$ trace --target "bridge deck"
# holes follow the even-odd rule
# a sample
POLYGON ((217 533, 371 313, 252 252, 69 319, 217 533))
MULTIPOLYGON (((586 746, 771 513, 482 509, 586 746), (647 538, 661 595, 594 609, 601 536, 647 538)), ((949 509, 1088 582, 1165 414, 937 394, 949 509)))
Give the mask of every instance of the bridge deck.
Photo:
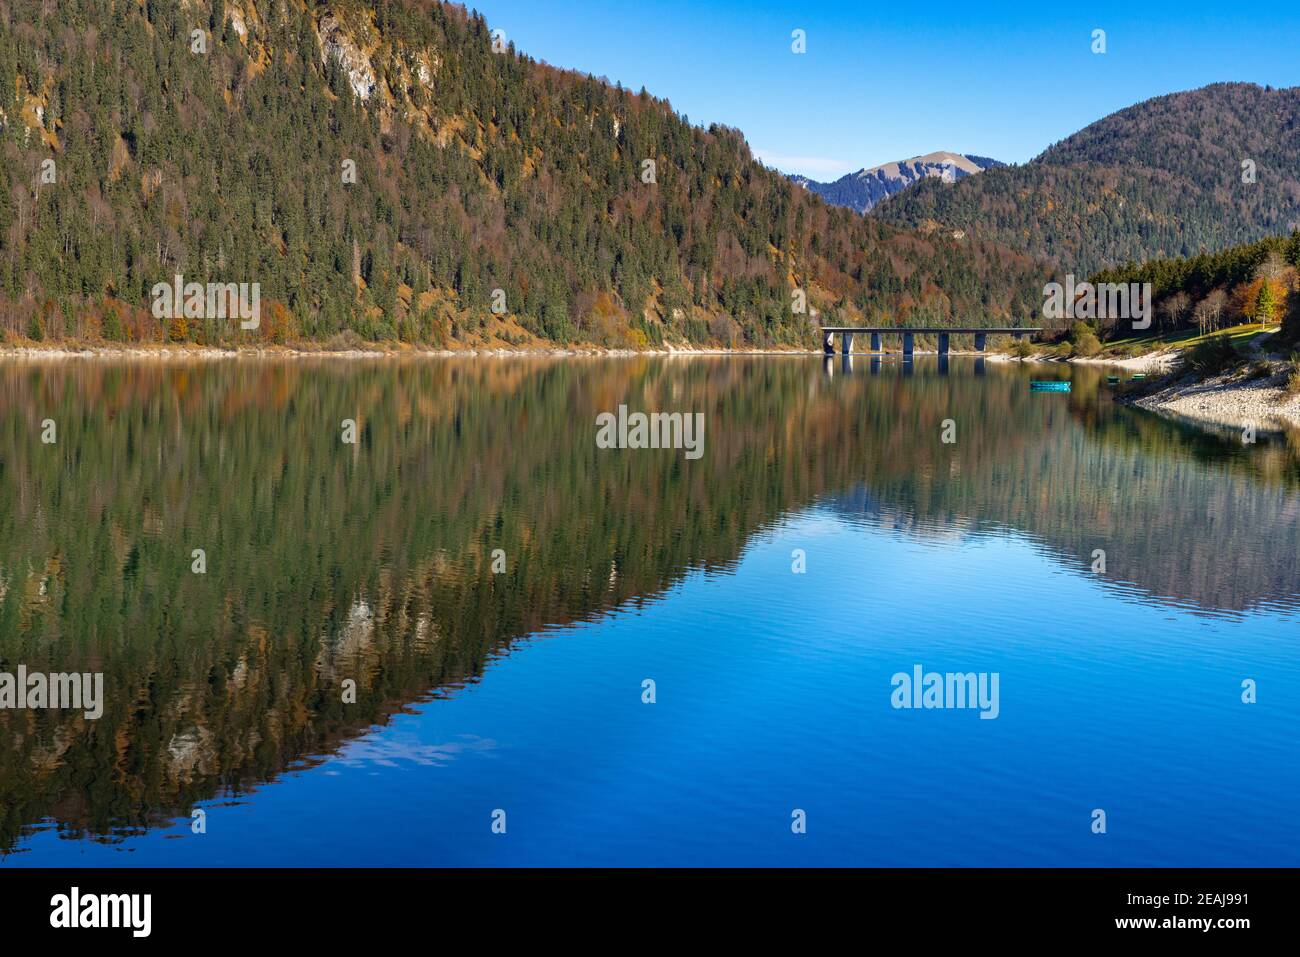
POLYGON ((983 328, 971 327, 877 327, 821 326, 825 354, 833 354, 834 336, 839 333, 843 354, 851 354, 853 340, 856 334, 870 334, 872 352, 881 352, 883 335, 902 335, 904 358, 910 358, 915 350, 915 338, 917 334, 936 335, 938 339, 938 355, 945 361, 950 349, 952 335, 974 335, 976 351, 984 353, 989 335, 1010 335, 1019 341, 1022 337, 1041 331, 1041 327, 987 327, 983 328))
POLYGON ((823 333, 839 333, 843 332, 856 333, 901 334, 909 333, 920 334, 1021 334, 1042 331, 1042 327, 988 328, 964 327, 861 327, 821 326, 823 333))

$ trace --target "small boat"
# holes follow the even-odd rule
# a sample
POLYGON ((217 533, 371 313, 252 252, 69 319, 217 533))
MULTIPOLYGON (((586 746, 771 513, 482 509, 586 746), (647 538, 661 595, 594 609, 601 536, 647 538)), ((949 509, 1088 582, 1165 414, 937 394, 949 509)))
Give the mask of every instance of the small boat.
POLYGON ((1030 387, 1031 391, 1040 392, 1070 392, 1072 387, 1071 381, 1067 380, 1030 380, 1030 387))
POLYGON ((1119 384, 1120 380, 1119 376, 1115 375, 1107 375, 1107 381, 1108 385, 1115 385, 1119 384))
POLYGON ((1142 373, 1136 373, 1131 376, 1131 380, 1143 380, 1146 378, 1146 374, 1142 373))

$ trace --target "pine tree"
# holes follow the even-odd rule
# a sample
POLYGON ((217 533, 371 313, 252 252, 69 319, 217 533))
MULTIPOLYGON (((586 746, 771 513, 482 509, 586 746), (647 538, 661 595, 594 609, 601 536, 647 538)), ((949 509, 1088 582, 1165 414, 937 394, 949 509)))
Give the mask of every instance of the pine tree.
POLYGON ((1274 322, 1277 305, 1277 300, 1270 282, 1266 280, 1262 283, 1257 300, 1254 319, 1262 325, 1270 325, 1274 322))

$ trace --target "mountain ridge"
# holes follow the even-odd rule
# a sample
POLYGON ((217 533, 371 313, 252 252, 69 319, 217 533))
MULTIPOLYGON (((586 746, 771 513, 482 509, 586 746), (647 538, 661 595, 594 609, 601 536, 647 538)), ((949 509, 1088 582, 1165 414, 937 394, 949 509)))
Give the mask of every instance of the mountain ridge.
POLYGON ((867 213, 885 199, 911 187, 925 178, 934 177, 946 182, 952 182, 1004 164, 996 160, 972 154, 963 154, 946 151, 937 151, 859 170, 831 182, 819 182, 800 175, 790 175, 793 182, 819 195, 829 203, 849 208, 859 213, 867 213))
POLYGON ((1221 83, 1147 99, 1102 118, 1048 148, 1028 163, 1004 167, 949 185, 926 181, 877 205, 872 215, 897 225, 920 229, 961 230, 1052 260, 1061 269, 1081 276, 1147 259, 1184 257, 1220 250, 1291 231, 1300 221, 1300 87, 1279 89, 1247 83, 1221 83))

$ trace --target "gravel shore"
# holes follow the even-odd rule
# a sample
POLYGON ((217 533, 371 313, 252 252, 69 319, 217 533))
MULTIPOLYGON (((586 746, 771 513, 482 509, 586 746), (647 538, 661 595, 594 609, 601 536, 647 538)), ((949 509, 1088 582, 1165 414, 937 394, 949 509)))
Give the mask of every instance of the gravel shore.
POLYGON ((1122 368, 1133 372, 1150 373, 1172 371, 1178 363, 1180 354, 1177 350, 1171 350, 1122 359, 1092 358, 1072 357, 1068 362, 1086 365, 1101 365, 1122 368))
POLYGON ((1267 378, 1251 379, 1239 372, 1197 380, 1192 374, 1182 376, 1152 393, 1132 401, 1135 406, 1152 411, 1164 412, 1213 424, 1236 427, 1253 425, 1259 428, 1300 427, 1300 395, 1286 397, 1283 392, 1286 375, 1280 371, 1267 378))

